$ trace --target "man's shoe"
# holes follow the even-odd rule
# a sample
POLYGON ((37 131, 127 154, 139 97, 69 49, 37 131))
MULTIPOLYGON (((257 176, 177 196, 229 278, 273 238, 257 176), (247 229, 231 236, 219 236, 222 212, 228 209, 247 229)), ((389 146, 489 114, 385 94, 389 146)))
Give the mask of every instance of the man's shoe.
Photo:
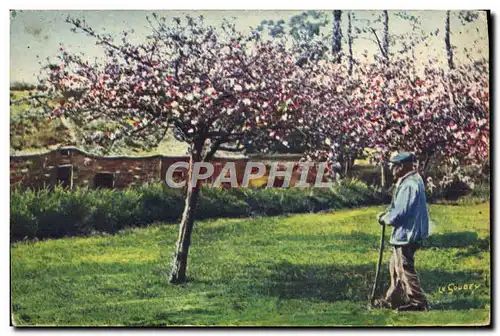
POLYGON ((401 306, 397 308, 397 311, 428 311, 428 306, 426 305, 417 305, 410 304, 402 306, 401 306))

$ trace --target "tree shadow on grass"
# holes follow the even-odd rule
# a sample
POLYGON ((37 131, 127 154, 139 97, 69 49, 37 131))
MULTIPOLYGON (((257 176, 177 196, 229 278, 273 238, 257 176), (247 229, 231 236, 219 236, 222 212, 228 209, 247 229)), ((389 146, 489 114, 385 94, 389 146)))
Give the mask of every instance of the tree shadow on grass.
POLYGON ((460 310, 479 309, 483 309, 490 304, 490 300, 485 298, 470 297, 470 298, 453 299, 449 301, 442 301, 434 304, 431 302, 430 306, 432 310, 460 310))
MULTIPOLYGON (((228 287, 237 288, 236 291, 247 290, 263 295, 281 298, 322 300, 330 302, 341 301, 363 302, 367 300, 372 288, 375 275, 376 259, 371 263, 357 265, 323 264, 296 264, 288 262, 274 263, 269 263, 265 265, 249 265, 242 274, 228 272, 224 278, 217 280, 228 284, 228 287)), ((440 309, 464 309, 482 307, 489 301, 485 297, 489 296, 489 275, 481 271, 477 272, 468 272, 425 269, 419 269, 417 256, 417 270, 424 290, 432 296, 436 294, 439 301, 436 307, 440 309), (450 284, 462 285, 471 284, 481 284, 481 290, 465 299, 461 296, 447 296, 439 295, 439 289, 450 284), (477 295, 482 296, 478 300, 477 295)), ((489 248, 489 239, 479 239, 476 232, 461 232, 434 235, 426 247, 451 248, 465 249, 463 253, 475 254, 489 248)), ((378 236, 359 232, 354 232, 349 234, 339 234, 332 236, 332 240, 346 242, 347 246, 356 245, 362 245, 378 248, 378 236)), ((389 278, 387 265, 383 264, 378 290, 378 296, 383 296, 389 285, 389 278)), ((325 237, 285 235, 280 237, 280 241, 284 240, 320 243, 325 237)), ((346 249, 346 245, 342 244, 339 248, 346 249)))
MULTIPOLYGON (((474 251, 490 251, 490 238, 479 238, 477 232, 457 232, 455 233, 433 234, 424 241, 423 249, 436 248, 471 248, 474 250, 469 254, 474 254, 474 251)), ((322 242, 326 241, 337 242, 341 242, 344 244, 349 244, 365 246, 378 249, 380 241, 380 235, 369 234, 362 232, 353 232, 348 234, 337 233, 325 236, 311 235, 313 236, 301 235, 284 235, 279 237, 279 240, 300 241, 322 242)), ((389 248, 388 241, 389 237, 386 235, 386 249, 389 248)), ((467 251, 461 252, 466 253, 467 251)))
POLYGON ((369 264, 352 266, 312 264, 306 265, 297 265, 286 262, 276 264, 269 270, 271 274, 261 282, 261 286, 260 291, 270 296, 274 296, 282 298, 305 299, 314 299, 326 301, 341 301, 348 300, 357 301, 366 300, 368 297, 371 279, 374 272, 374 265, 369 264))
POLYGON ((424 243, 424 249, 427 248, 437 247, 440 248, 464 248, 473 247, 478 248, 482 250, 488 251, 490 246, 490 238, 485 238, 479 239, 477 232, 458 232, 454 233, 434 234, 426 239, 424 243))
POLYGON ((212 317, 217 315, 214 310, 198 308, 193 308, 189 309, 177 310, 167 311, 169 310, 159 311, 145 318, 144 316, 138 316, 129 320, 124 321, 124 326, 137 327, 135 326, 144 327, 160 327, 182 325, 194 325, 198 324, 203 325, 212 325, 217 323, 202 322, 205 321, 216 320, 212 317))
POLYGON ((422 286, 425 292, 434 294, 438 302, 430 303, 433 309, 444 310, 464 310, 476 308, 483 308, 490 303, 491 292, 489 282, 489 275, 482 272, 448 272, 437 270, 423 270, 419 273, 422 286), (461 289, 457 290, 457 287, 463 288, 464 285, 478 287, 473 290, 469 289, 461 289), (451 292, 448 288, 456 289, 451 292))
MULTIPOLYGON (((321 235, 284 235, 276 236, 275 240, 285 244, 289 242, 292 243, 301 243, 320 244, 321 247, 327 251, 359 252, 364 253, 372 251, 378 251, 380 246, 380 238, 379 236, 357 231, 354 231, 348 234, 341 233, 321 235)), ((390 253, 390 248, 386 242, 385 253, 390 253)))
MULTIPOLYGON (((372 289, 375 273, 375 263, 359 265, 337 265, 317 264, 299 265, 287 262, 283 262, 270 266, 266 276, 261 276, 255 280, 259 283, 258 290, 260 294, 290 299, 308 299, 332 302, 339 301, 367 301, 372 289)), ((453 283, 460 285, 472 283, 479 284, 483 290, 478 292, 482 299, 472 296, 469 299, 450 295, 448 301, 439 303, 439 309, 469 309, 466 307, 481 308, 489 301, 483 298, 485 294, 489 293, 488 283, 481 272, 476 273, 439 271, 433 270, 422 270, 419 274, 424 290, 428 293, 437 293, 440 287, 453 283)), ((389 285, 389 278, 386 264, 379 278, 378 297, 383 296, 389 285)))

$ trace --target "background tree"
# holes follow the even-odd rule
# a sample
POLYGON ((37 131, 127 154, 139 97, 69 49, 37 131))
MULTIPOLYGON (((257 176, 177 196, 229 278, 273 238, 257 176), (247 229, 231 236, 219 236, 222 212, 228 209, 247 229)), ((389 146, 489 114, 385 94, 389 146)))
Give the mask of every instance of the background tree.
MULTIPOLYGON (((444 36, 445 47, 449 69, 452 70, 455 68, 454 59, 454 54, 453 50, 454 48, 451 43, 451 27, 450 29, 451 16, 452 14, 450 10, 446 11, 445 24, 445 38, 444 36)), ((458 11, 457 16, 463 26, 474 21, 478 18, 478 13, 471 11, 458 11)))
POLYGON ((390 58, 389 57, 389 20, 388 11, 384 9, 383 14, 383 54, 386 59, 390 58))
POLYGON ((394 17, 401 20, 405 23, 410 25, 411 29, 409 32, 391 32, 391 45, 394 49, 394 53, 402 55, 406 54, 414 60, 417 60, 415 52, 416 47, 423 43, 428 47, 427 39, 431 36, 435 35, 440 31, 432 32, 427 32, 422 29, 421 18, 407 11, 399 11, 394 13, 394 17))
POLYGON ((262 32, 267 31, 268 35, 272 38, 282 38, 284 37, 286 33, 285 28, 285 21, 281 19, 276 21, 272 20, 263 20, 256 28, 257 31, 262 32))
POLYGON ((332 53, 334 57, 334 62, 340 63, 341 59, 342 46, 341 44, 342 40, 341 19, 342 11, 340 10, 334 10, 333 13, 333 30, 332 49, 332 53))
POLYGON ((335 63, 324 60, 307 62, 302 69, 308 73, 303 85, 305 105, 305 110, 309 111, 300 128, 306 136, 304 142, 307 147, 306 153, 309 157, 321 162, 328 161, 335 172, 341 177, 347 176, 356 158, 360 157, 369 142, 368 138, 374 134, 368 127, 370 122, 364 118, 365 106, 365 92, 359 89, 364 78, 357 73, 353 75, 349 74, 349 62, 335 63))
MULTIPOLYGON (((382 11, 381 14, 376 16, 375 19, 361 19, 356 16, 356 14, 352 13, 352 23, 356 22, 355 28, 356 38, 367 40, 373 42, 378 48, 380 52, 380 56, 383 58, 388 59, 389 40, 389 21, 388 11, 382 11)), ((368 55, 365 50, 364 55, 367 59, 368 55)), ((371 16, 375 16, 374 12, 371 16)))
POLYGON ((361 30, 358 26, 366 24, 369 24, 369 22, 365 20, 359 22, 360 21, 357 17, 356 13, 352 11, 347 11, 347 35, 343 36, 345 42, 347 46, 348 58, 348 64, 349 74, 353 74, 354 65, 360 62, 356 59, 355 59, 353 51, 354 42, 358 39, 367 39, 362 34, 367 31, 366 27, 361 30))
POLYGON ((299 53, 302 57, 300 59, 299 65, 308 59, 320 59, 325 53, 329 49, 327 41, 329 37, 321 32, 322 28, 326 27, 330 22, 325 12, 319 11, 309 10, 293 16, 289 19, 285 26, 285 20, 264 20, 258 25, 256 29, 261 32, 266 32, 271 38, 283 40, 285 44, 290 44, 295 52, 299 53))

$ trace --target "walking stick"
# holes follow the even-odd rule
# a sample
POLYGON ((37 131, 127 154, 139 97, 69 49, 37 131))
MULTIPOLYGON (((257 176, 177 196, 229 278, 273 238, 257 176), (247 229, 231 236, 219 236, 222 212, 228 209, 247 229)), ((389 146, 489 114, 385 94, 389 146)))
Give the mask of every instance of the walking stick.
POLYGON ((380 240, 380 248, 378 261, 377 265, 375 278, 373 287, 370 299, 370 306, 374 306, 373 305, 375 298, 375 293, 377 288, 379 277, 382 261, 384 247, 385 229, 385 224, 386 223, 382 224, 382 228, 380 240))

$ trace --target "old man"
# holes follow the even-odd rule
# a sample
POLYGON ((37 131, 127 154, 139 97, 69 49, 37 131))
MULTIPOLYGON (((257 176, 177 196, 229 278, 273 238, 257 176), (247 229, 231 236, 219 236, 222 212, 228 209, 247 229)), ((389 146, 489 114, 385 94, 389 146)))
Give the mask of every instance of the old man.
POLYGON ((428 303, 420 284, 415 268, 415 253, 422 245, 423 240, 428 236, 429 219, 423 180, 414 167, 415 157, 412 153, 402 152, 392 157, 390 161, 390 168, 396 181, 392 202, 386 212, 378 215, 379 225, 388 225, 393 227, 390 242, 392 246, 392 253, 389 266, 390 274, 390 286, 384 299, 376 300, 375 305, 381 308, 391 308, 400 311, 428 311, 428 303))

